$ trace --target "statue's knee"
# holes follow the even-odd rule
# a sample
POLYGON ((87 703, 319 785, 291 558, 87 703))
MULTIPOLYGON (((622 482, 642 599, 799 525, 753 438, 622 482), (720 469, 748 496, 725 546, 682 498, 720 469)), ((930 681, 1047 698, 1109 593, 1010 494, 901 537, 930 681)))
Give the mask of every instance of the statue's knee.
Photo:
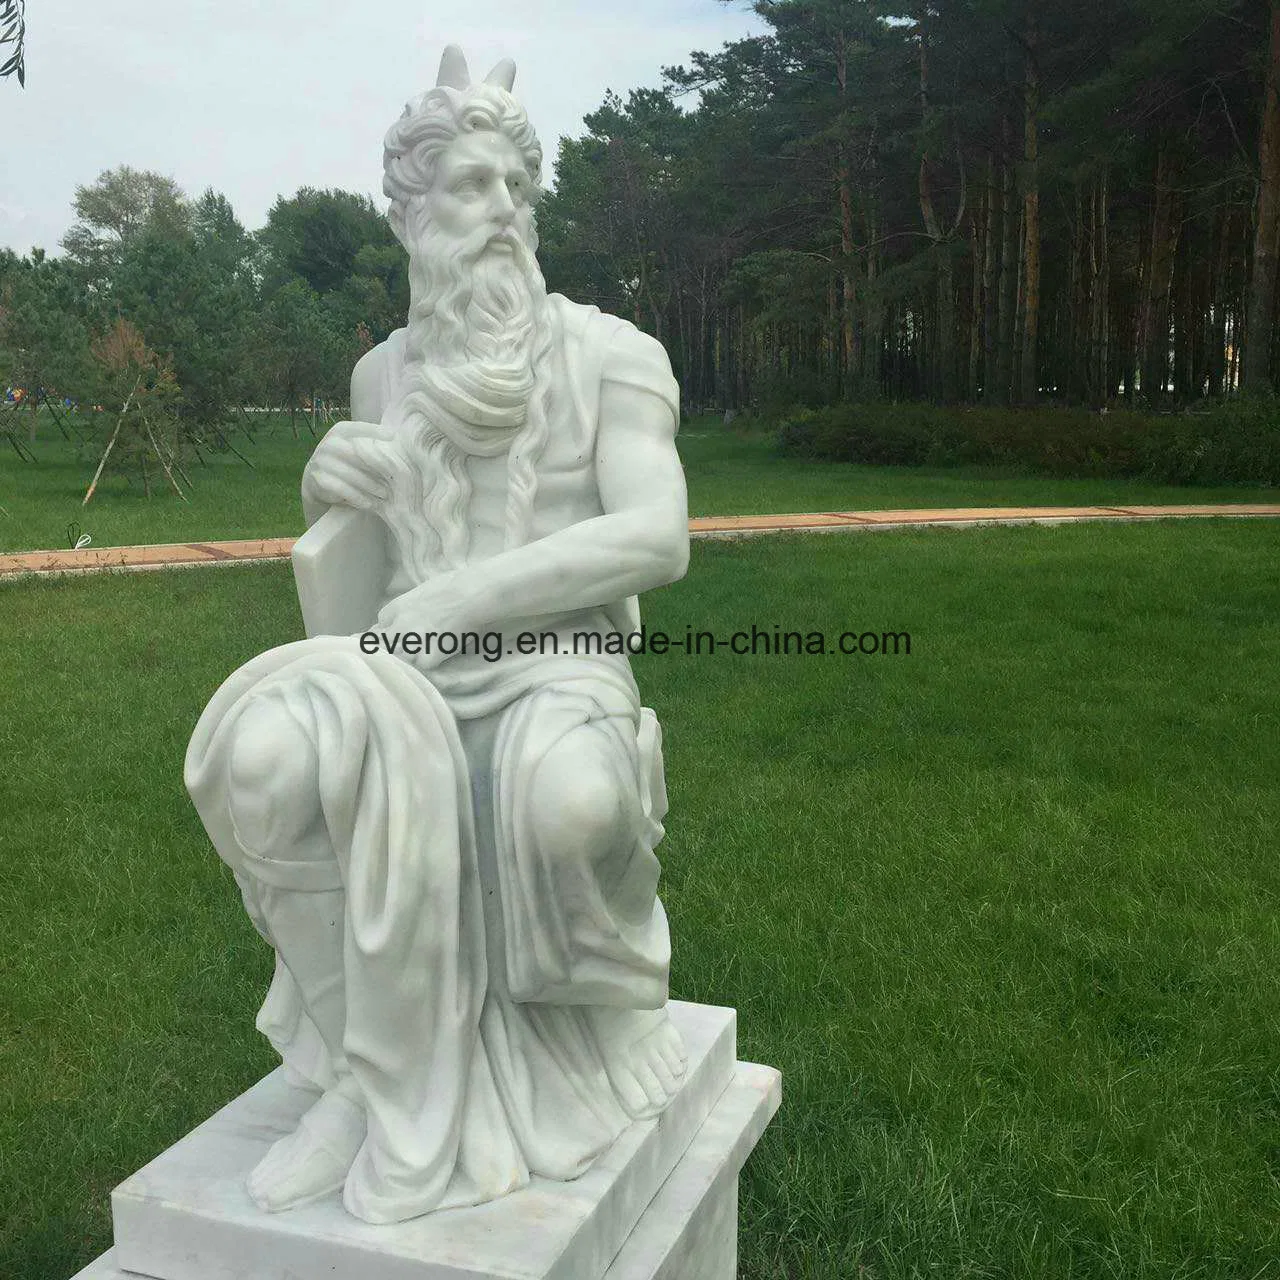
POLYGON ((288 858, 292 849, 310 833, 319 817, 318 762, 310 738, 278 698, 262 698, 246 707, 235 725, 229 756, 228 775, 230 807, 237 834, 250 852, 272 857, 288 858))
POLYGON ((626 838, 631 822, 631 804, 608 762, 597 754, 566 745, 545 757, 536 777, 534 821, 539 844, 550 853, 593 861, 613 850, 626 838))

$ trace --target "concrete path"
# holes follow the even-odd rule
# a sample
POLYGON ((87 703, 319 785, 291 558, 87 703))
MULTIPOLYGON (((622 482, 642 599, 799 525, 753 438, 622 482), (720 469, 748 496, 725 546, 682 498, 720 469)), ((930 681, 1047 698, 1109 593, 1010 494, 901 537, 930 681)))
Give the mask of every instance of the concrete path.
MULTIPOLYGON (((694 518, 690 523, 691 536, 727 538, 782 532, 872 531, 916 527, 972 527, 986 525, 1053 525, 1094 521, 1132 522, 1171 519, 1216 518, 1280 518, 1279 504, 1224 504, 1175 506, 975 508, 875 511, 694 518)), ((0 555, 0 577, 28 574, 74 573, 113 569, 137 570, 288 559, 294 538, 271 539, 54 550, 0 555)))

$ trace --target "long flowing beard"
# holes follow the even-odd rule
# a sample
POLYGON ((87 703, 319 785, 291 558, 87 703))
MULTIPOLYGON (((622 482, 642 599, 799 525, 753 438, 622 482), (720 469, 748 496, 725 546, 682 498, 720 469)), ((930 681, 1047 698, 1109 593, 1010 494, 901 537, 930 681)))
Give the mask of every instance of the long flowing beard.
POLYGON ((509 549, 527 542, 536 492, 536 465, 547 443, 552 334, 545 284, 531 246, 512 235, 510 252, 485 250, 486 239, 470 243, 447 238, 430 225, 421 229, 410 263, 412 298, 407 338, 406 388, 399 407, 399 460, 385 517, 407 566, 418 580, 465 563, 469 554, 471 482, 466 457, 508 455, 508 487, 504 542, 509 549))

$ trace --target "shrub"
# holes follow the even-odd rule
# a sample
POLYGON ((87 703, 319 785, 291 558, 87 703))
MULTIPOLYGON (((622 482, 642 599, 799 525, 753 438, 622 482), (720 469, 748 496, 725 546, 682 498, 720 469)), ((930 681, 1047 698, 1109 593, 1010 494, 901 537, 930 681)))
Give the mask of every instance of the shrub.
POLYGON ((989 407, 946 408, 924 404, 847 404, 791 412, 781 424, 777 436, 782 454, 809 459, 898 466, 999 465, 1063 476, 1097 477, 1106 476, 1137 477, 1161 483, 1193 485, 1228 484, 1280 485, 1280 399, 1229 400, 1194 412, 1158 416, 1123 410, 1104 413, 1062 409, 1015 410, 989 407))

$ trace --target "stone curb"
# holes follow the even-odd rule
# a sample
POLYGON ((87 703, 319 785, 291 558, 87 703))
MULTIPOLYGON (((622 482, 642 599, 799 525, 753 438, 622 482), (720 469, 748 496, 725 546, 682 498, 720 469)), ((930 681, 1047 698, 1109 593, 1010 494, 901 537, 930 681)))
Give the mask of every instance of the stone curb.
MULTIPOLYGON (((785 532, 868 531, 924 527, 952 527, 1050 525, 1096 521, 1129 522, 1174 519, 1219 518, 1280 518, 1280 504, 1215 504, 1175 506, 962 508, 810 513, 694 518, 689 523, 692 538, 726 538, 785 532)), ((83 573, 116 569, 141 570, 288 559, 294 538, 269 539, 162 544, 0 554, 0 578, 31 574, 83 573)))

